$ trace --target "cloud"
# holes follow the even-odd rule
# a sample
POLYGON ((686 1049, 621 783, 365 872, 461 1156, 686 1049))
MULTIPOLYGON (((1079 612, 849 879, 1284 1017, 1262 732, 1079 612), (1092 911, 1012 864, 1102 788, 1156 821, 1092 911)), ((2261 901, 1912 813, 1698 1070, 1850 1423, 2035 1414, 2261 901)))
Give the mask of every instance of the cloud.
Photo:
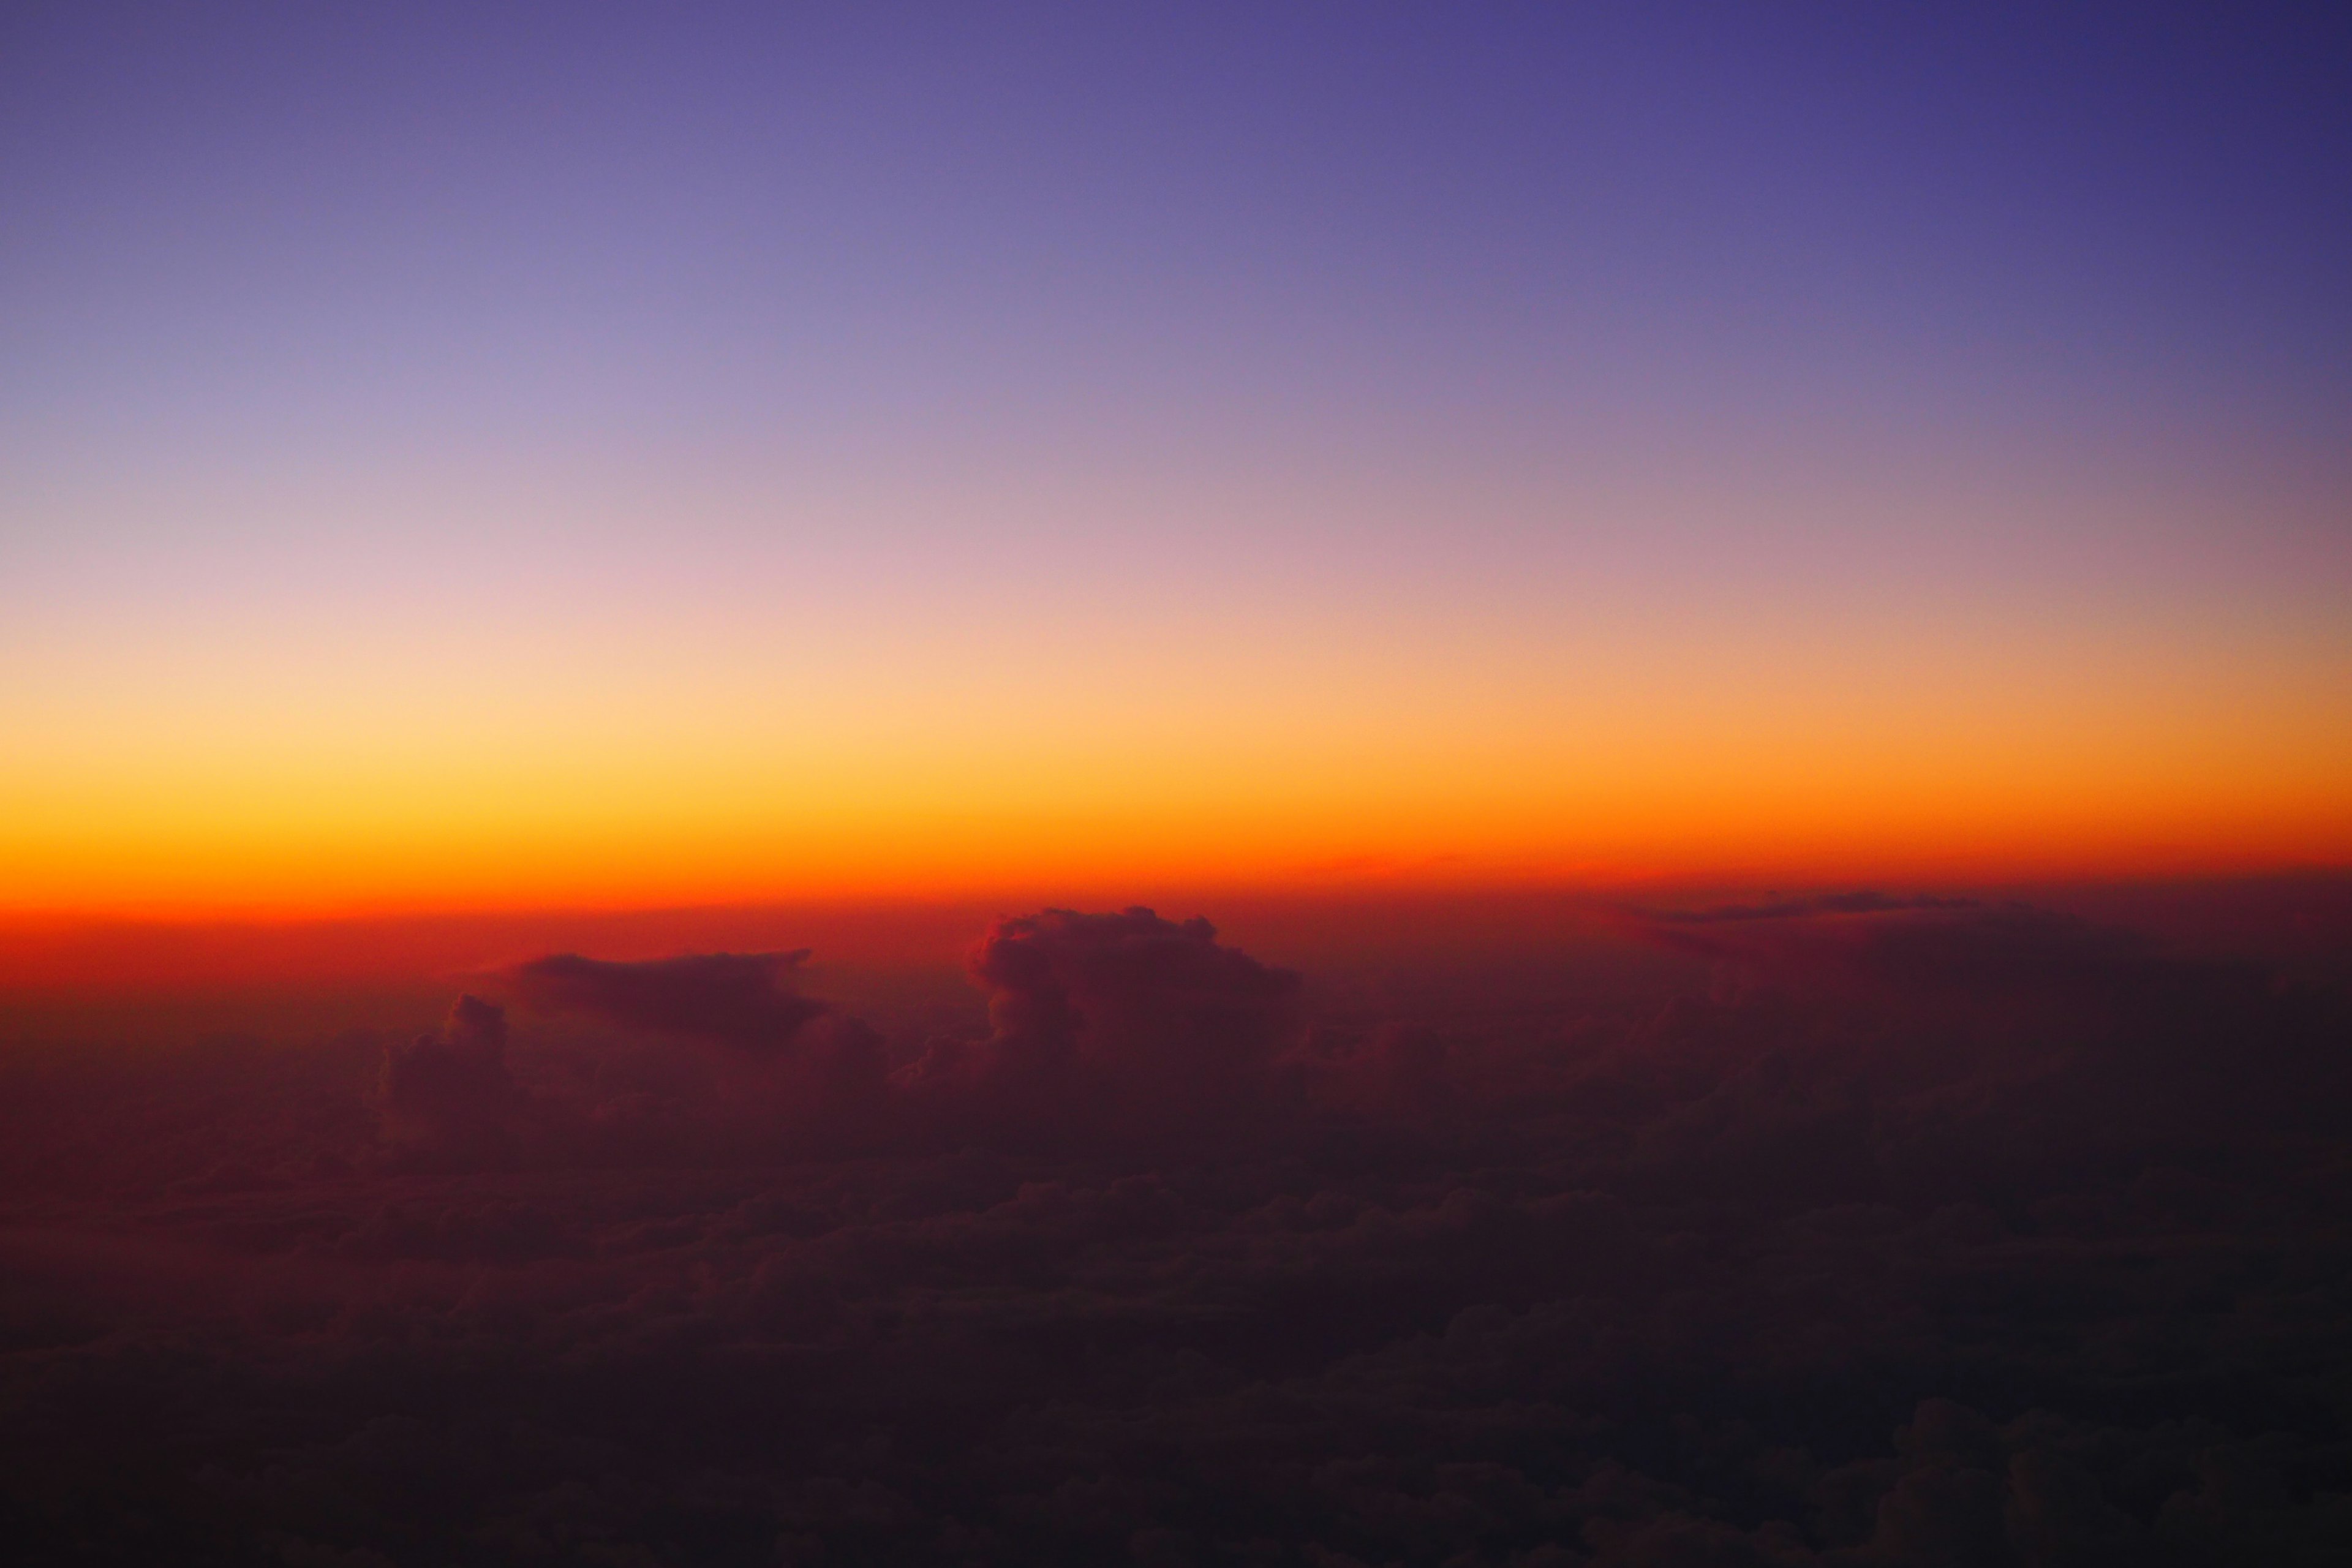
POLYGON ((1297 1036, 1298 977, 1221 943, 1206 920, 1171 921, 1138 906, 1112 914, 1055 910, 996 921, 968 958, 968 973, 987 996, 992 1032, 981 1040, 937 1039, 896 1079, 918 1118, 940 1136, 1065 1145, 1070 1138, 1143 1148, 1214 1122, 1230 1132, 1249 1125, 1297 1088, 1278 1059, 1297 1036))
POLYGON ((1972 898, 1927 895, 1894 896, 1870 890, 1774 900, 1758 903, 1716 905, 1694 910, 1637 911, 1640 918, 1669 926, 1808 918, 1829 915, 1865 915, 1913 910, 1952 910, 1981 908, 1979 901, 1972 898))
POLYGON ((793 987, 794 976, 809 957, 808 950, 772 952, 697 954, 644 962, 604 961, 566 953, 535 959, 507 971, 503 977, 523 1005, 538 1011, 586 1016, 617 1026, 754 1051, 779 1052, 792 1048, 806 1026, 830 1011, 826 1004, 800 994, 793 987))
MULTIPOLYGON (((996 922, 970 957, 992 1022, 955 1042, 887 1041, 837 1013, 747 1028, 675 998, 687 974, 726 994, 745 959, 668 961, 662 1005, 523 1027, 472 998, 419 1040, 56 1053, 0 1070, 0 1513, 29 1559, 412 1563, 466 1561, 1621 1564, 2327 1561, 2351 1522, 2340 1405, 2352 1311, 2339 1265, 2351 1213, 2343 1002, 2039 911, 1993 908, 1843 910, 1673 927, 1763 976, 1744 988, 1652 962, 1650 992, 1591 991, 1584 963, 1493 1005, 1466 983, 1415 1016, 1323 1016, 1298 980, 1191 921, 1054 910, 996 922)), ((765 988, 801 1005, 793 960, 765 988)))
POLYGON ((996 1051, 1008 1059, 1039 1064, 1087 1060, 1174 1079, 1225 1079, 1264 1065, 1279 1047, 1299 985, 1299 977, 1217 942, 1215 928, 1202 918, 1174 923, 1138 906, 1118 913, 1089 914, 1060 910, 998 921, 971 956, 970 973, 988 994, 996 1051))
POLYGON ((467 1162, 497 1161, 512 1152, 511 1120, 523 1102, 506 1065, 507 1029, 503 1008, 468 994, 457 1000, 440 1031, 387 1047, 381 1072, 385 1126, 396 1141, 467 1162))
POLYGON ((2165 954, 2143 934, 2022 903, 1987 904, 1958 899, 1887 899, 1873 893, 1634 917, 1632 930, 1652 942, 1687 953, 1746 965, 1784 983, 1863 984, 1891 997, 1943 1002, 1958 994, 1983 999, 2126 1003, 2158 989, 2210 984, 2226 970, 2255 974, 2253 965, 2185 961, 2165 954))

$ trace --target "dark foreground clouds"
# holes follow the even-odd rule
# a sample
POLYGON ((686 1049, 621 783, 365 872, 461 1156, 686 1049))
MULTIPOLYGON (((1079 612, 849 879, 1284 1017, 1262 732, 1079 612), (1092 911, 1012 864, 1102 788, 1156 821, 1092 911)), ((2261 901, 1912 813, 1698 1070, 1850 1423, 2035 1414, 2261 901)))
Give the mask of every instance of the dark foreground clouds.
POLYGON ((1059 911, 998 922, 971 957, 989 1021, 961 1034, 890 1039, 804 994, 798 955, 542 961, 505 973, 423 1035, 69 1052, 22 1043, 0 1065, 0 1530, 28 1562, 388 1563, 2329 1563, 2352 1559, 2352 1142, 2344 999, 2035 910, 1867 898, 1631 922, 1624 954, 1675 953, 1684 967, 1641 992, 1529 978, 1463 976, 1441 1005, 1343 1006, 1192 922, 1059 911))

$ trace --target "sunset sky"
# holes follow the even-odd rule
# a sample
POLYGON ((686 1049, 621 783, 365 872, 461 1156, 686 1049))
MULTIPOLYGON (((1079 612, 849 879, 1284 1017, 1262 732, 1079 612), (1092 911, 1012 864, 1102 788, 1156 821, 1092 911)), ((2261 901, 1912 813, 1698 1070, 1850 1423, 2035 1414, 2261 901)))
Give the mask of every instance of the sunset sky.
POLYGON ((1647 878, 2000 879, 2352 864, 2352 115, 2322 24, 2170 20, 2152 7, 1202 6, 203 6, 173 13, 11 5, 0 41, 0 910, 84 914, 466 910, 1188 886, 1614 883, 1647 878))

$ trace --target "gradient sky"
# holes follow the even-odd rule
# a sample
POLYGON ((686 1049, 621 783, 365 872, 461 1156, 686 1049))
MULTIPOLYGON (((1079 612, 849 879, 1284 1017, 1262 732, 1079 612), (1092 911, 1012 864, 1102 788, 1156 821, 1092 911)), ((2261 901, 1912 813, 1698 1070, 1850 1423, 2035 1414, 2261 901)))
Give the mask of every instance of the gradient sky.
POLYGON ((1952 878, 2352 864, 2352 51, 2318 9, 1837 6, 15 5, 0 27, 0 909, 438 908, 1392 877, 1510 881, 1739 873, 1952 878))

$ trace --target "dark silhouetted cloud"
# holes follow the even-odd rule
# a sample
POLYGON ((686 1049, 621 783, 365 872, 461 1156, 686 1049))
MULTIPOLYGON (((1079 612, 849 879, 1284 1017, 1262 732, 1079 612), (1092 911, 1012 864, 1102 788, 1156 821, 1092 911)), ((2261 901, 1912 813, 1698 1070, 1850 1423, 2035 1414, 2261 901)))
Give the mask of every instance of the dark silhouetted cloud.
POLYGON ((793 982, 810 953, 800 952, 696 954, 653 961, 611 962, 562 953, 532 960, 506 973, 519 1000, 537 1010, 585 1016, 624 1027, 752 1050, 779 1051, 791 1047, 804 1026, 828 1011, 826 1005, 798 994, 793 982))
POLYGON ((1087 914, 1061 910, 998 921, 971 956, 971 972, 988 994, 995 1049, 1006 1059, 1022 1063, 1094 1062, 1175 1082, 1227 1080, 1265 1066, 1278 1047, 1298 986, 1298 977, 1218 943, 1214 928, 1204 919, 1169 922, 1147 908, 1131 908, 1117 914, 1087 914))
POLYGON ((1844 914, 1876 914, 1898 911, 1973 910, 1981 905, 1973 898, 1929 895, 1895 896, 1869 889, 1747 903, 1714 905, 1697 909, 1642 911, 1642 918, 1666 924, 1700 924, 1804 918, 1844 914))
POLYGON ((382 1079, 385 1124, 396 1139, 468 1161, 499 1160, 512 1152, 511 1121, 522 1100, 506 1066, 507 1029, 503 1008, 467 994, 456 1001, 442 1029, 386 1048, 382 1079))

